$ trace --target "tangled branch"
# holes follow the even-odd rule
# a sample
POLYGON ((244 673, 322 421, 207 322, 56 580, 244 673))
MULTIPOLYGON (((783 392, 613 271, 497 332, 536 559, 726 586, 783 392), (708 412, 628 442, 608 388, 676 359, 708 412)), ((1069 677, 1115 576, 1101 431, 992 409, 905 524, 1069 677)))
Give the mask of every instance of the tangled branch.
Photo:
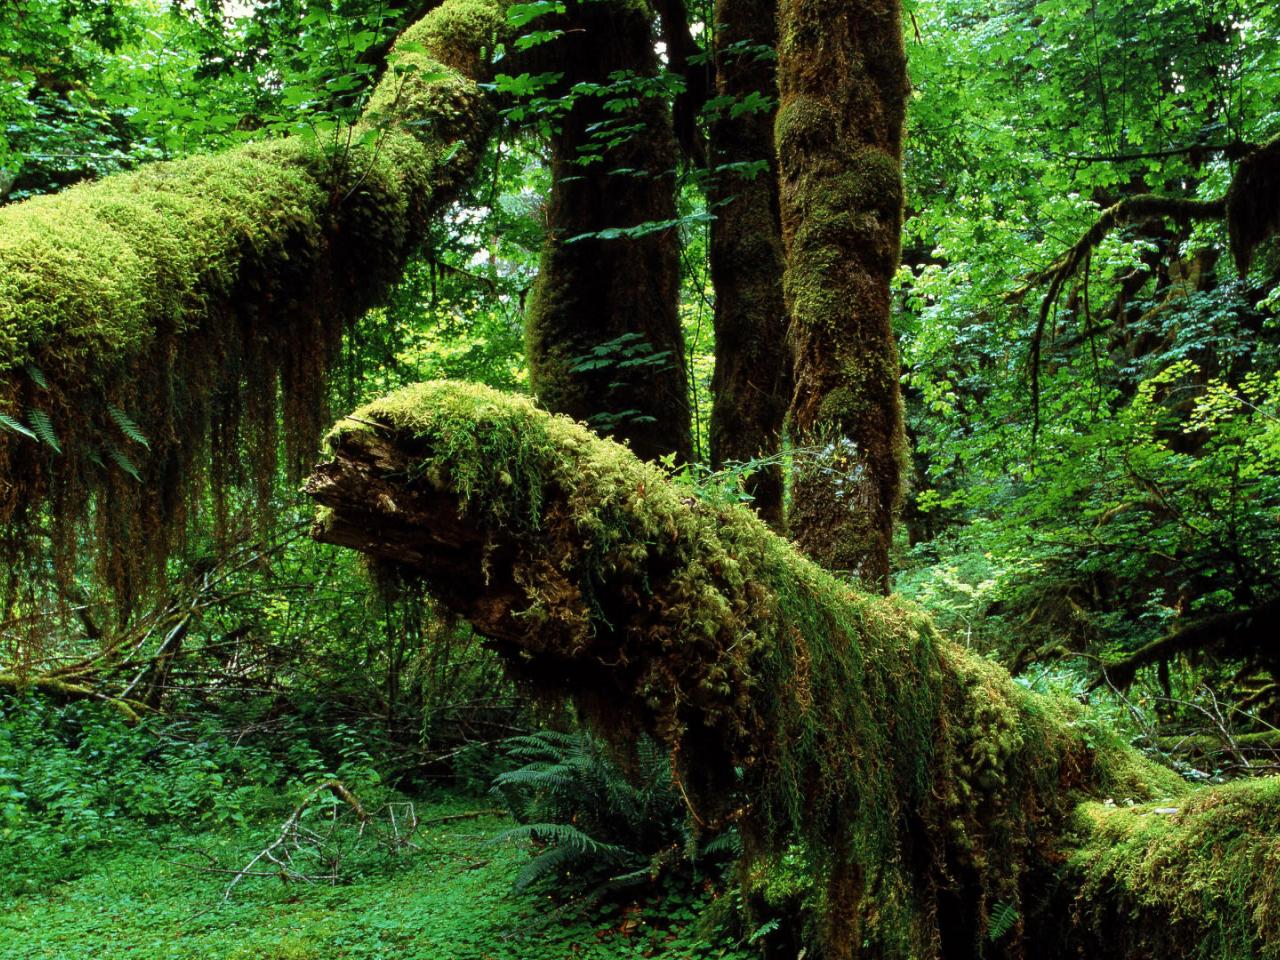
POLYGON ((1037 437, 1040 425, 1040 364, 1044 334, 1050 313, 1065 285, 1087 263, 1093 252, 1113 229, 1128 224, 1163 218, 1185 223, 1195 220, 1226 220, 1233 257, 1240 275, 1247 273, 1255 248, 1280 230, 1280 136, 1257 148, 1241 161, 1225 194, 1211 201, 1143 194, 1125 198, 1104 210, 1092 226, 1048 267, 1032 276, 1012 297, 1018 299, 1037 286, 1048 284, 1041 301, 1030 347, 1031 394, 1033 417, 1032 435, 1037 437))

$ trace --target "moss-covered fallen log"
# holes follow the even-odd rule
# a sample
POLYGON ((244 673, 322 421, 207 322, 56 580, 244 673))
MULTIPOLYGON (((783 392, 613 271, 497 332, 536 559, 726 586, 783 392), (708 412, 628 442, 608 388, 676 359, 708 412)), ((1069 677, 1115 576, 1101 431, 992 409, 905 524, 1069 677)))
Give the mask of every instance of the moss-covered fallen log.
POLYGON ((481 83, 506 24, 501 0, 449 0, 406 31, 398 43, 395 64, 374 90, 358 125, 330 141, 295 137, 251 144, 224 153, 159 164, 0 209, 0 542, 8 560, 50 554, 47 545, 32 541, 47 518, 55 563, 64 574, 74 561, 83 521, 92 514, 105 577, 125 593, 165 556, 196 483, 272 477, 281 404, 289 459, 297 469, 310 460, 325 417, 325 377, 348 325, 384 293, 435 211, 452 199, 473 169, 495 114, 481 83), (239 464, 237 443, 248 437, 252 464, 239 464))
POLYGON ((1135 805, 1085 804, 1078 808, 1070 825, 1078 839, 1061 874, 1062 886, 1071 895, 1062 897, 1057 914, 1063 936, 1076 940, 1080 955, 1102 960, 1157 957, 1205 960, 1274 960, 1280 956, 1280 778, 1274 777, 1197 790, 1175 802, 1135 805))
MULTIPOLYGON (((812 885, 805 905, 825 957, 1075 956, 1073 944, 1093 938, 1093 915, 1069 911, 1062 947, 1040 936, 1059 927, 1085 883, 1108 886, 1089 853, 1106 835, 1106 818, 1082 824, 1081 802, 1152 800, 1179 805, 1190 792, 1179 778, 1119 743, 1075 703, 1026 692, 999 668, 940 638, 922 612, 903 602, 860 594, 799 555, 746 509, 708 504, 623 448, 521 400, 478 387, 434 383, 413 387, 359 410, 329 434, 333 458, 316 469, 307 490, 323 507, 314 534, 321 540, 358 549, 422 583, 487 637, 515 675, 542 692, 572 699, 588 722, 619 746, 644 730, 666 743, 692 819, 706 830, 736 823, 745 840, 747 881, 766 893, 775 863, 800 853, 812 885)), ((1274 949, 1277 942, 1250 892, 1237 891, 1181 925, 1187 932, 1229 926, 1274 949)), ((1261 819, 1272 795, 1262 792, 1240 800, 1261 819)))

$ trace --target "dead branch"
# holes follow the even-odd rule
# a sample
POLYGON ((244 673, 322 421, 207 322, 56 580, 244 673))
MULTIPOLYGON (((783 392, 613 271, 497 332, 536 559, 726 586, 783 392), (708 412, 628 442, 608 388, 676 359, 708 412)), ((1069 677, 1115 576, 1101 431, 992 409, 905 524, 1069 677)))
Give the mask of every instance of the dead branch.
MULTIPOLYGON (((255 872, 254 868, 264 860, 275 865, 277 870, 266 874, 279 876, 282 882, 299 881, 313 884, 317 878, 294 869, 292 851, 300 846, 301 821, 304 814, 317 797, 326 792, 330 792, 355 812, 362 832, 371 818, 358 799, 340 780, 330 779, 315 786, 301 799, 281 826, 274 840, 252 857, 235 875, 224 891, 224 900, 229 899, 235 887, 248 876, 262 876, 262 872, 255 872)), ((336 863, 331 875, 321 878, 336 881, 336 863)), ((309 841, 316 839, 314 834, 307 832, 309 841)))

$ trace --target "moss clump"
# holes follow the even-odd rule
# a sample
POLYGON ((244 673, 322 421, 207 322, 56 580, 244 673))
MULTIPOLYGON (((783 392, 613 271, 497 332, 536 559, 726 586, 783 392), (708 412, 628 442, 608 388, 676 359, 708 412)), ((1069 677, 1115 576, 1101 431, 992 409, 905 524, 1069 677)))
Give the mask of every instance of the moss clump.
POLYGON ((798 554, 745 508, 704 503, 616 444, 599 439, 578 423, 540 411, 530 401, 476 386, 431 382, 409 388, 358 410, 329 435, 335 473, 354 463, 346 499, 318 497, 332 509, 326 522, 351 528, 358 547, 378 555, 381 529, 410 545, 397 559, 487 632, 515 675, 548 695, 572 698, 601 735, 623 745, 642 729, 665 742, 693 821, 708 830, 736 822, 744 838, 747 899, 803 901, 827 957, 1031 956, 1048 921, 1039 911, 1071 850, 1063 831, 1081 800, 1179 798, 1188 790, 1177 778, 1106 734, 1078 704, 1025 691, 1001 669, 939 638, 924 613, 900 600, 862 595, 798 554), (995 944, 987 943, 988 928, 997 907, 1023 918, 995 944))
POLYGON ((1280 778, 1239 782, 1211 790, 1199 790, 1166 802, 1141 804, 1091 803, 1080 806, 1073 823, 1082 839, 1068 866, 1079 892, 1064 911, 1089 939, 1095 955, 1102 958, 1179 957, 1221 960, 1274 960, 1280 956, 1280 778))
POLYGON ((792 165, 815 146, 827 147, 839 123, 839 113, 826 97, 795 96, 779 106, 775 122, 774 135, 781 163, 792 165))
POLYGON ((38 439, 0 426, 0 546, 4 561, 38 568, 49 560, 47 548, 32 549, 32 536, 52 517, 53 563, 64 585, 85 539, 98 545, 97 570, 125 605, 155 574, 179 535, 189 502, 211 481, 219 505, 226 485, 252 478, 262 491, 275 473, 279 421, 283 421, 287 465, 297 474, 311 461, 325 415, 326 378, 348 325, 384 293, 434 212, 452 197, 473 166, 494 113, 478 83, 506 20, 499 0, 448 0, 405 34, 418 46, 401 58, 413 70, 383 78, 349 148, 292 139, 253 144, 220 154, 158 164, 0 209, 0 412, 42 436, 38 439), (247 442, 249 462, 238 463, 238 446, 247 442))

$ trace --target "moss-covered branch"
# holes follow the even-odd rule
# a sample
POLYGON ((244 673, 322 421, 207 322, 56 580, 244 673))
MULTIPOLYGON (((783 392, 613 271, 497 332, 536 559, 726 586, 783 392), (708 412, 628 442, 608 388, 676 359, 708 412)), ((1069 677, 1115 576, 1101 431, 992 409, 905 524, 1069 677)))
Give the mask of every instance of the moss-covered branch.
POLYGON ((121 713, 129 723, 137 723, 142 715, 151 712, 152 707, 145 703, 125 697, 116 697, 97 689, 89 683, 75 681, 53 676, 26 677, 10 673, 0 673, 0 692, 15 695, 36 692, 58 701, 93 700, 101 701, 121 713))
POLYGON ((1035 287, 1046 284, 1046 292, 1041 300, 1030 349, 1031 395, 1033 414, 1033 432, 1038 432, 1040 416, 1040 364, 1043 340, 1051 310, 1065 286, 1088 263, 1093 252, 1115 228, 1128 224, 1167 219, 1183 223, 1195 220, 1226 220, 1235 265, 1242 275, 1247 272, 1255 249, 1280 230, 1280 136, 1254 149, 1241 161, 1226 193, 1217 199, 1201 200, 1145 194, 1126 197, 1105 209, 1083 235, 1048 267, 1032 276, 1013 296, 1019 300, 1035 287))
MULTIPOLYGON (((334 458, 316 469, 307 489, 323 506, 314 534, 322 540, 356 548, 416 579, 485 634, 516 676, 549 695, 571 698, 599 732, 624 747, 642 729, 666 743, 694 821, 708 829, 736 822, 747 844, 746 882, 762 887, 778 859, 798 855, 808 868, 814 936, 832 957, 1070 956, 1092 921, 1045 905, 1071 895, 1093 872, 1063 873, 1064 862, 1090 856, 1093 834, 1077 825, 1079 802, 1151 800, 1195 810, 1215 802, 1116 741, 1074 702, 1035 695, 1013 684, 1006 672, 939 638, 925 615, 906 603, 857 593, 805 559, 745 508, 708 505, 620 447, 527 402, 478 387, 434 383, 413 387, 359 410, 330 433, 334 458), (1040 939, 1066 919, 1065 940, 1040 939)), ((1250 898, 1224 898, 1196 921, 1275 941, 1250 898)), ((1261 818, 1271 800, 1250 794, 1239 802, 1261 818)))
POLYGON ((281 403, 289 458, 296 470, 308 461, 324 417, 325 376, 345 327, 384 292, 433 213, 456 194, 481 150, 494 113, 479 82, 505 23, 500 0, 450 0, 404 33, 397 65, 376 87, 359 124, 331 142, 295 138, 259 142, 223 153, 155 165, 0 209, 0 499, 0 537, 8 560, 49 552, 31 547, 36 530, 48 520, 55 562, 64 575, 73 563, 83 522, 92 515, 103 575, 127 597, 167 553, 197 482, 272 476, 281 403), (254 463, 239 464, 237 442, 248 435, 254 463))
POLYGON ((1140 668, 1183 654, 1212 650, 1230 659, 1240 659, 1262 663, 1274 673, 1280 666, 1280 652, 1275 649, 1274 639, 1276 623, 1280 621, 1280 596, 1252 608, 1215 614, 1198 620, 1145 645, 1122 659, 1105 662, 1103 668, 1106 680, 1122 688, 1129 685, 1140 668))

